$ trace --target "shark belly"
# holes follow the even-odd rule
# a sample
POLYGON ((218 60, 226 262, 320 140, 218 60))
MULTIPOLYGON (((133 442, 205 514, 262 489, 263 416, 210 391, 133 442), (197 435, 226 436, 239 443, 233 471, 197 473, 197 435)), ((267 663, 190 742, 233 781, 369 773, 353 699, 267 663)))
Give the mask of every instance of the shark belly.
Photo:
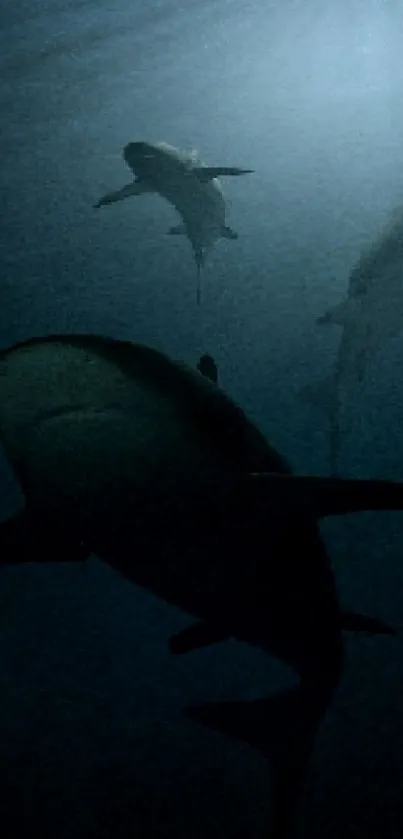
POLYGON ((189 238, 194 246, 200 248, 205 248, 213 245, 221 235, 221 231, 225 223, 225 203, 220 190, 213 180, 203 183, 193 174, 191 169, 177 170, 169 177, 156 174, 153 178, 152 184, 155 190, 173 206, 181 218, 189 238))

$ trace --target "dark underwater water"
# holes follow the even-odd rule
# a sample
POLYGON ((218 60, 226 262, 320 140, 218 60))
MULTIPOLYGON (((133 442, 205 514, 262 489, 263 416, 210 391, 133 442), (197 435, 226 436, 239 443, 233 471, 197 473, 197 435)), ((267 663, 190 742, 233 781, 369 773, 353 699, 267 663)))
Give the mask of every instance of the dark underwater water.
MULTIPOLYGON (((62 331, 91 331, 148 343, 194 365, 201 350, 214 354, 222 383, 299 472, 328 473, 325 419, 297 400, 297 389, 332 368, 340 332, 315 328, 314 319, 346 293, 349 269, 403 195, 402 149, 403 114, 402 13, 400 4, 350 0, 334 2, 206 2, 114 3, 58 0, 17 4, 8 0, 0 9, 1 213, 0 341, 3 347, 30 336, 62 331), (206 263, 201 311, 196 310, 195 270, 187 240, 164 235, 175 219, 173 209, 149 195, 94 213, 91 205, 106 191, 130 180, 120 153, 125 142, 135 138, 197 148, 207 163, 254 168, 256 174, 224 182, 231 226, 240 233, 237 242, 220 242, 206 263)), ((221 644, 178 661, 169 657, 168 637, 187 623, 188 618, 124 581, 94 558, 86 567, 4 567, 0 573, 0 820, 4 836, 161 839, 169 836, 252 839, 265 833, 270 770, 263 759, 245 746, 200 729, 180 716, 188 702, 265 695, 291 678, 285 667, 237 643, 221 644)), ((403 640, 348 637, 345 678, 319 735, 301 817, 301 836, 353 839, 360 836, 390 839, 403 835, 403 640)), ((403 580, 403 515, 389 513, 346 517, 323 526, 343 603, 402 626, 403 580)), ((375 358, 363 389, 351 397, 352 426, 341 447, 341 470, 346 475, 403 479, 403 343, 400 335, 375 358)), ((6 463, 1 466, 2 517, 18 505, 19 495, 6 463)))

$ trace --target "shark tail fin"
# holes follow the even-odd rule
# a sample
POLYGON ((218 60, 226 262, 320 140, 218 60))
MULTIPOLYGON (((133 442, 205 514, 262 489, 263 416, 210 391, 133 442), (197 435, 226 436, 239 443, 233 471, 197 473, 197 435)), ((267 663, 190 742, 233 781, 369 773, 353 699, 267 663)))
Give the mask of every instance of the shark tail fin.
POLYGON ((196 298, 197 305, 200 306, 201 300, 201 279, 202 269, 204 265, 204 256, 202 248, 197 248, 194 252, 195 256, 197 275, 196 298))
POLYGON ((197 268, 197 280, 196 297, 196 301, 198 306, 200 306, 201 302, 201 270, 199 265, 197 268))
POLYGON ((299 802, 303 787, 307 768, 320 716, 310 711, 301 691, 295 688, 267 698, 249 701, 228 701, 186 707, 186 715, 191 719, 236 739, 247 743, 271 761, 273 770, 272 779, 272 808, 273 836, 290 836, 297 815, 299 802))

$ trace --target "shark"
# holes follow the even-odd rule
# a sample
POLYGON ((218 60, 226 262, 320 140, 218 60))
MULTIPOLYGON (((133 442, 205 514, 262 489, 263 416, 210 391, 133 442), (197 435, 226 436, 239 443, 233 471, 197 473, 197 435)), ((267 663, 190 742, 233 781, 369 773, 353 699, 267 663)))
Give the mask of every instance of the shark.
POLYGON ((271 444, 237 404, 210 378, 150 347, 101 335, 60 334, 28 339, 0 351, 0 440, 22 492, 22 507, 0 524, 0 565, 39 562, 85 562, 92 553, 133 584, 147 590, 189 615, 189 625, 167 640, 172 655, 182 655, 232 638, 260 649, 288 665, 295 674, 296 684, 270 696, 188 705, 183 712, 193 722, 248 744, 271 761, 269 836, 282 839, 294 838, 307 768, 321 722, 329 708, 343 672, 344 630, 391 635, 396 631, 378 617, 363 615, 340 606, 330 560, 318 526, 321 518, 364 510, 403 510, 403 483, 295 475, 286 459, 271 444))
POLYGON ((364 381, 369 366, 381 349, 402 330, 403 318, 403 206, 399 206, 392 211, 386 224, 374 241, 362 254, 350 273, 346 298, 326 311, 315 322, 319 325, 335 325, 341 328, 341 336, 334 368, 325 377, 300 389, 299 398, 323 410, 329 421, 330 464, 332 473, 337 474, 342 431, 350 426, 345 416, 345 399, 350 391, 356 393, 358 388, 364 381))
POLYGON ((135 180, 117 191, 107 193, 94 206, 98 208, 123 200, 129 197, 143 195, 147 193, 157 193, 174 206, 181 219, 181 223, 170 228, 169 235, 187 235, 192 247, 197 271, 197 304, 200 305, 201 295, 201 273, 206 254, 220 238, 235 240, 239 235, 226 224, 226 206, 219 178, 223 176, 238 176, 251 173, 255 170, 235 167, 221 166, 210 167, 203 163, 196 150, 187 152, 164 142, 153 144, 146 142, 129 142, 123 149, 123 159, 135 176, 135 180))

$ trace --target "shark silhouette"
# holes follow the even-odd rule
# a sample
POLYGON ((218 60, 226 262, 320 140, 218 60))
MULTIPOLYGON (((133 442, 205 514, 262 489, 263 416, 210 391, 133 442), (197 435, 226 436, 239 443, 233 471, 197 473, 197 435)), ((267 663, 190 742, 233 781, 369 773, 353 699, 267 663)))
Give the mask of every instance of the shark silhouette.
POLYGON ((317 324, 335 324, 343 328, 334 370, 324 378, 301 389, 299 393, 300 398, 322 409, 328 416, 330 428, 330 453, 332 474, 337 474, 344 398, 351 387, 356 393, 357 385, 363 381, 368 366, 379 350, 402 330, 403 320, 403 207, 399 206, 393 212, 389 221, 377 239, 362 255, 350 274, 347 298, 327 311, 317 320, 317 324))
POLYGON ((0 438, 26 499, 23 509, 0 526, 0 563, 83 561, 93 552, 126 578, 193 616, 194 622, 170 640, 170 650, 177 655, 233 637, 260 648, 290 665, 300 679, 296 687, 271 697, 188 707, 188 717, 247 742, 272 760, 273 768, 271 821, 275 839, 291 839, 307 765, 320 721, 328 708, 341 675, 343 663, 342 629, 392 634, 394 630, 379 620, 340 609, 330 563, 318 526, 319 518, 362 510, 403 509, 403 484, 293 475, 288 464, 233 401, 210 379, 150 348, 95 335, 57 335, 25 341, 0 352, 0 438))
POLYGON ((180 215, 182 223, 171 228, 170 234, 186 234, 191 242, 197 269, 197 303, 200 304, 201 292, 201 273, 206 253, 219 238, 236 239, 237 235, 226 223, 226 207, 218 176, 237 176, 253 172, 253 170, 234 167, 206 167, 199 158, 196 151, 186 152, 164 142, 153 144, 145 142, 131 142, 124 147, 123 156, 126 163, 135 175, 135 180, 118 191, 108 193, 99 200, 95 206, 97 208, 122 200, 128 197, 142 195, 146 193, 158 193, 172 204, 180 215))

